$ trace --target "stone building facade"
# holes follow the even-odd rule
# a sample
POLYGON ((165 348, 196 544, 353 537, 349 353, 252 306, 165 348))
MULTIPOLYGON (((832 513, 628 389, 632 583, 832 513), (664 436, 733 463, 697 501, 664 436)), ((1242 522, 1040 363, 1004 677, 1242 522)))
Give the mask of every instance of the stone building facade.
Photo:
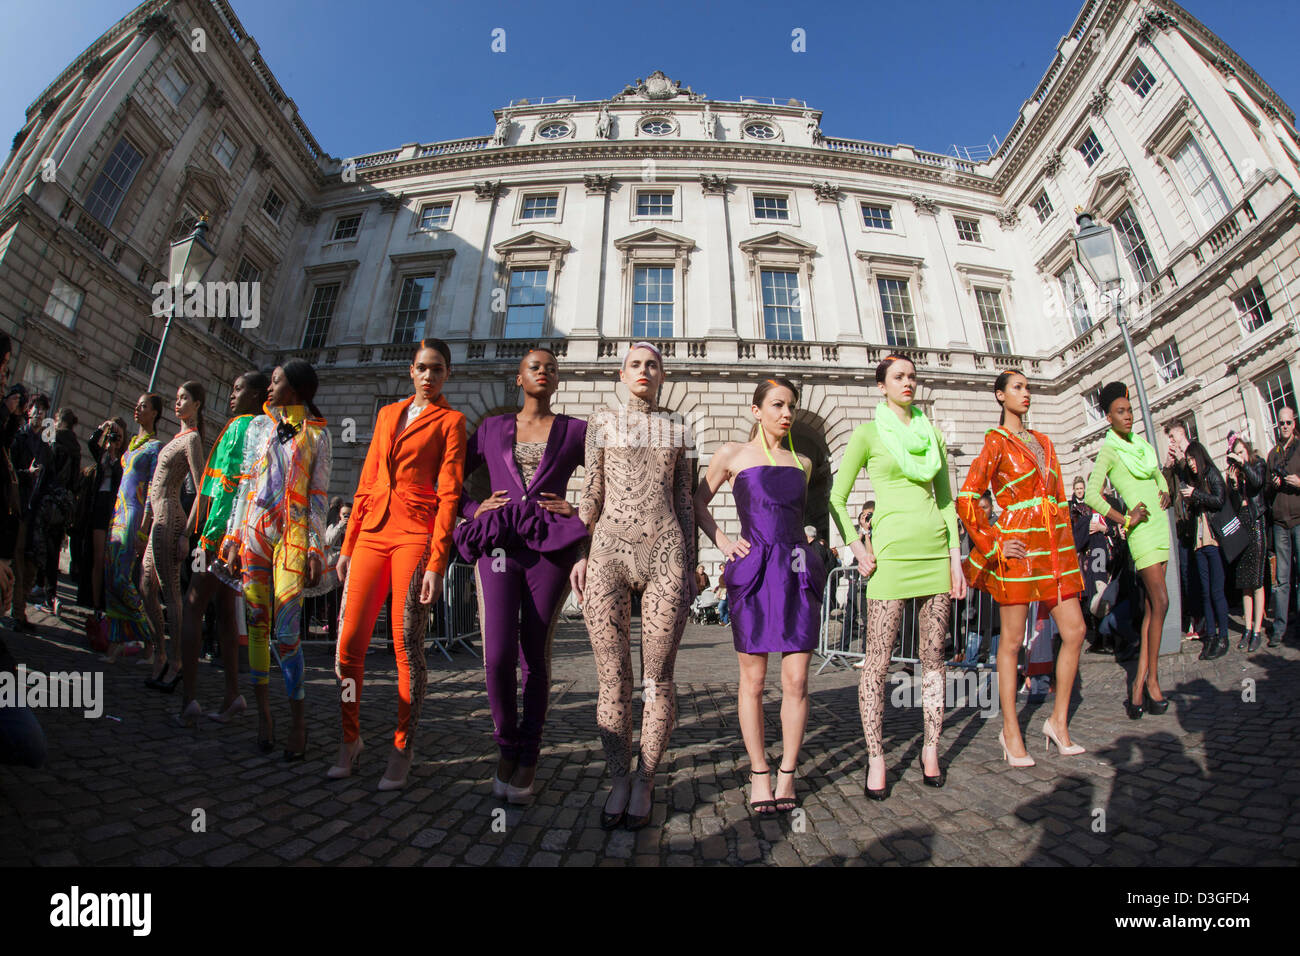
MULTIPOLYGON (((225 383, 243 367, 305 356, 321 371, 320 407, 337 427, 335 493, 354 488, 377 406, 405 395, 412 341, 431 334, 452 343, 454 370, 445 395, 472 420, 518 407, 514 365, 532 343, 549 344, 563 365, 557 408, 582 417, 617 398, 616 368, 632 340, 659 342, 670 372, 662 403, 692 419, 702 466, 722 442, 748 437, 752 388, 774 372, 794 378, 804 391, 793 440, 815 462, 808 521, 827 531, 826 491, 851 432, 875 407, 874 365, 891 350, 914 356, 922 382, 918 399, 945 432, 956 483, 997 418, 991 383, 1003 367, 1024 368, 1036 392, 1032 424, 1055 438, 1067 475, 1085 473, 1105 430, 1091 397, 1106 380, 1132 378, 1112 304, 1102 301, 1073 256, 1076 205, 1116 228, 1125 255, 1127 316, 1157 424, 1186 421, 1218 457, 1229 429, 1248 429, 1263 447, 1300 371, 1295 301, 1300 298, 1300 144, 1293 113, 1259 75, 1182 7, 1166 1, 1087 0, 998 151, 980 159, 823 135, 820 112, 801 102, 715 100, 657 72, 599 100, 517 101, 494 112, 492 134, 336 159, 321 151, 225 0, 144 3, 74 62, 33 104, 0 180, 0 318, 20 342, 16 376, 45 383, 87 419, 130 408, 164 319, 150 314, 150 289, 166 267, 166 244, 204 210, 219 258, 209 278, 261 281, 261 324, 252 328, 218 318, 176 320, 163 364, 163 391, 190 377, 225 383)), ((737 531, 729 495, 721 496, 724 528, 737 531)), ((864 476, 851 503, 870 497, 864 476)))

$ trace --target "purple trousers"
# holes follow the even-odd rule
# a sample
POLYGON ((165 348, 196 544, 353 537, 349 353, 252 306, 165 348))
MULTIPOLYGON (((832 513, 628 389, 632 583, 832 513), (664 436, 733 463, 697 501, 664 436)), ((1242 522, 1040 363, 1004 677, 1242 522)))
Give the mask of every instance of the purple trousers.
POLYGON ((487 689, 495 730, 494 737, 504 759, 517 761, 520 766, 536 765, 549 697, 551 643, 554 627, 569 588, 568 577, 576 556, 575 548, 546 553, 518 550, 483 556, 475 564, 487 689), (519 714, 516 663, 522 675, 523 695, 522 720, 519 714))

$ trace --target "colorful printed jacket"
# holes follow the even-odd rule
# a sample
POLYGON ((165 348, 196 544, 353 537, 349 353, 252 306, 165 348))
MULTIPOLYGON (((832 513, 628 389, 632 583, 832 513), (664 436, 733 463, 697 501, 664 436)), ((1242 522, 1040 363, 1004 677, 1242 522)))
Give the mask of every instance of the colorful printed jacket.
POLYGON ((244 459, 244 442, 248 426, 255 419, 251 413, 230 418, 214 445, 206 464, 200 495, 209 500, 207 516, 199 529, 200 546, 209 551, 216 551, 225 535, 239 483, 246 476, 243 469, 244 459))

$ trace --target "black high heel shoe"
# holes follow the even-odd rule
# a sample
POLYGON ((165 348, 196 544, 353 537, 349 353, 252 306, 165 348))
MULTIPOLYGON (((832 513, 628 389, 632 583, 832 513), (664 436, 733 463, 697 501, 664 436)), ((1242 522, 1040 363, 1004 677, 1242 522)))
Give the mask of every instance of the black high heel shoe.
POLYGON ((1167 712, 1169 705, 1169 700, 1166 698, 1160 700, 1156 700, 1151 697, 1149 691, 1144 691, 1144 699, 1143 710, 1147 713, 1154 715, 1160 715, 1167 712))
MULTIPOLYGON (((798 805, 798 800, 794 795, 787 797, 778 797, 773 801, 776 812, 780 814, 791 813, 798 805)), ((797 770, 786 770, 783 768, 778 768, 778 773, 794 776, 797 770)))
POLYGON ((264 754, 269 754, 273 751, 275 742, 274 727, 274 721, 270 720, 266 722, 269 729, 269 736, 264 738, 260 736, 260 726, 259 729, 259 735, 257 743, 259 751, 264 754))
POLYGON ((1144 711, 1144 703, 1134 704, 1129 696, 1126 695, 1124 702, 1125 711, 1130 720, 1136 720, 1142 718, 1144 711))
POLYGON ((183 676, 182 670, 178 670, 174 676, 170 681, 165 681, 159 680, 156 685, 157 689, 166 693, 173 693, 183 676))
POLYGON ((283 753, 283 758, 285 762, 292 762, 304 760, 308 745, 308 731, 304 727, 303 744, 301 751, 295 751, 286 747, 283 753))
MULTIPOLYGON (((886 777, 885 786, 879 789, 870 788, 869 785, 864 785, 864 792, 867 797, 873 800, 882 801, 886 799, 889 795, 888 773, 886 769, 886 777)), ((868 779, 870 775, 870 771, 868 768, 868 779)))
POLYGON ((602 807, 600 818, 600 827, 604 830, 612 830, 622 825, 627 816, 626 805, 623 809, 616 813, 611 813, 602 807))
POLYGON ((936 788, 942 788, 946 781, 946 771, 941 768, 938 774, 934 776, 928 775, 925 771, 923 755, 919 759, 923 775, 923 781, 925 785, 936 788))

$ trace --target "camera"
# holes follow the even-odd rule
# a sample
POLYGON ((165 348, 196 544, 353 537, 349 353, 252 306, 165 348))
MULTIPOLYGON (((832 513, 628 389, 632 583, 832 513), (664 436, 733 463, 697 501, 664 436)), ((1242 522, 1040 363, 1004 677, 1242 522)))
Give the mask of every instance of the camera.
POLYGON ((1290 473, 1287 469, 1285 463, 1279 463, 1268 467, 1270 475, 1277 477, 1284 482, 1290 473))

